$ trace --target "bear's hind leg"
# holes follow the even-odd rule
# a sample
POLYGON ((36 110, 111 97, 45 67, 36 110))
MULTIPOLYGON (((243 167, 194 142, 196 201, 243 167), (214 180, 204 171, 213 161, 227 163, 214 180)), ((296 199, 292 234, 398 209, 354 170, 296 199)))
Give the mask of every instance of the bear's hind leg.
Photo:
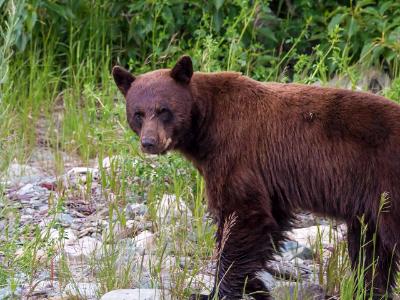
MULTIPOLYGON (((384 299, 391 299, 391 291, 395 284, 395 276, 398 269, 399 250, 397 248, 396 242, 389 238, 385 234, 384 228, 377 228, 371 223, 363 230, 359 220, 348 223, 348 245, 349 255, 354 272, 365 273, 365 278, 358 278, 358 280, 364 280, 364 286, 369 290, 373 292, 373 299, 382 299, 382 297, 387 297, 384 299), (359 270, 364 269, 364 272, 359 270)), ((366 294, 369 298, 370 291, 366 294)))
POLYGON ((246 293, 256 300, 267 300, 271 299, 269 292, 266 291, 266 288, 263 282, 258 278, 254 278, 250 280, 249 280, 245 289, 246 293))
POLYGON ((376 249, 376 275, 374 279, 374 288, 376 287, 378 293, 383 294, 387 293, 389 300, 392 296, 391 292, 396 283, 396 275, 399 269, 398 266, 400 250, 399 249, 399 225, 395 222, 393 216, 383 214, 379 224, 375 247, 376 249))

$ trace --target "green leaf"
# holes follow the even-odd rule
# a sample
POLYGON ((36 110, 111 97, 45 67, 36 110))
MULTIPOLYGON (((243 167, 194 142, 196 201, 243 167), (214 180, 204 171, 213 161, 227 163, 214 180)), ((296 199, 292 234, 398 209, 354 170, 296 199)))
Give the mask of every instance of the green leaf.
POLYGON ((35 25, 37 20, 37 16, 36 11, 32 11, 28 16, 26 20, 27 28, 30 33, 31 33, 35 25))
POLYGON ((223 20, 222 16, 221 11, 217 10, 217 12, 216 10, 213 17, 215 29, 218 33, 219 32, 222 26, 222 22, 223 20))
POLYGON ((351 37, 357 32, 359 27, 355 18, 353 17, 351 17, 348 28, 348 36, 351 37))
POLYGON ((384 15, 387 10, 394 6, 394 5, 395 4, 390 1, 383 3, 379 8, 379 13, 382 15, 384 15))
POLYGON ((331 20, 328 25, 328 31, 331 32, 333 31, 336 26, 341 24, 345 16, 344 14, 337 14, 339 15, 335 15, 331 20))
POLYGON ((218 10, 222 7, 222 6, 224 2, 224 0, 214 0, 214 5, 217 11, 218 10))
POLYGON ((259 36, 261 36, 270 41, 277 42, 277 39, 275 33, 271 29, 267 27, 262 27, 264 28, 260 28, 258 31, 259 36))
POLYGON ((360 58, 363 60, 367 57, 371 55, 372 50, 374 46, 372 43, 368 43, 364 45, 361 51, 360 58))

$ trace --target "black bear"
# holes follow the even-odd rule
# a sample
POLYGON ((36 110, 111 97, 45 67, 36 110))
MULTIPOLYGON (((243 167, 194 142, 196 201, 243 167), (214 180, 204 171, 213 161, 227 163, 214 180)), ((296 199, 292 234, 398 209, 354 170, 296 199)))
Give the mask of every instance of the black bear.
MULTIPOLYGON (((217 246, 220 253, 215 287, 210 296, 222 299, 241 299, 244 293, 256 299, 269 299, 271 295, 257 276, 285 239, 285 231, 289 230, 299 209, 346 221, 348 228, 348 249, 353 268, 359 263, 359 253, 364 252, 366 267, 376 261, 375 273, 370 266, 363 279, 376 298, 383 295, 391 297, 391 290, 395 283, 400 239, 400 106, 380 96, 360 92, 295 84, 261 83, 235 72, 194 73, 190 57, 183 55, 172 69, 160 69, 136 77, 121 67, 113 67, 113 78, 126 99, 127 118, 130 126, 140 137, 141 147, 145 153, 162 154, 170 150, 178 150, 193 163, 205 179, 209 210, 218 226, 217 246), (224 223, 234 215, 235 220, 230 229, 229 237, 222 244, 224 223), (382 209, 380 198, 386 192, 386 209, 382 209), (367 227, 365 236, 361 237, 362 219, 367 227), (376 233, 373 243, 369 242, 376 233)), ((197 295, 201 299, 209 299, 203 295, 197 295)))

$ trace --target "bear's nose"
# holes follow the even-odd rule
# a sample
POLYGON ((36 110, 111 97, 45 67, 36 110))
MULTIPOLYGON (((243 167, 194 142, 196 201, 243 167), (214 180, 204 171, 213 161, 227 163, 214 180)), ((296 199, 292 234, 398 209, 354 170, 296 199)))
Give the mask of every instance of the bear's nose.
POLYGON ((154 138, 148 137, 146 137, 142 139, 141 143, 143 147, 143 148, 147 149, 151 149, 155 147, 156 143, 156 140, 154 138))

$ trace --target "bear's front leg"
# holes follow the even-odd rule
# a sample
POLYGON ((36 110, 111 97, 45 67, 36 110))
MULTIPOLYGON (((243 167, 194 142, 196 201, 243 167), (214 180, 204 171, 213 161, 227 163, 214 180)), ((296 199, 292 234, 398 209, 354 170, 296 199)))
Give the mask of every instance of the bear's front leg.
MULTIPOLYGON (((282 232, 273 220, 261 212, 252 211, 244 213, 234 212, 226 218, 224 222, 219 225, 217 237, 217 254, 218 261, 217 265, 215 286, 211 294, 208 299, 219 299, 231 300, 242 299, 244 295, 249 295, 258 300, 270 299, 269 292, 261 280, 257 278, 257 273, 265 269, 265 263, 272 258, 275 249, 279 249, 281 241, 284 239, 282 232)), ((203 296, 198 299, 207 299, 203 296)))

